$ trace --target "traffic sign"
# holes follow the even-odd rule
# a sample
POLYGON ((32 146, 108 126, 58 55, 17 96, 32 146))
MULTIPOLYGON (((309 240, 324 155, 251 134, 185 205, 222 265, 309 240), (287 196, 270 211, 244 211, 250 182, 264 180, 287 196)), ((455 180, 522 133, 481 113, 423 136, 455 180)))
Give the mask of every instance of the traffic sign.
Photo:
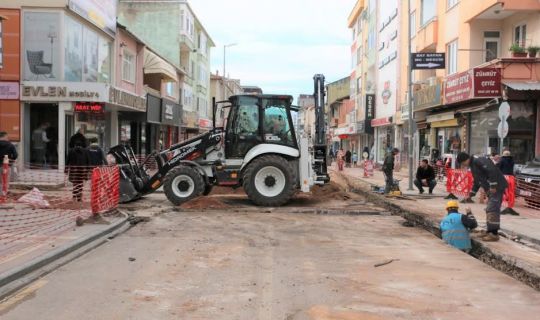
POLYGON ((509 118, 511 109, 510 110, 510 106, 508 102, 504 101, 505 102, 502 102, 499 108, 499 118, 501 121, 505 121, 509 118))
POLYGON ((444 69, 446 65, 445 60, 445 53, 411 53, 411 59, 412 69, 444 69))
POLYGON ((499 138, 502 139, 506 138, 507 134, 508 136, 509 127, 508 123, 505 121, 501 121, 499 124, 497 131, 498 135, 499 138))

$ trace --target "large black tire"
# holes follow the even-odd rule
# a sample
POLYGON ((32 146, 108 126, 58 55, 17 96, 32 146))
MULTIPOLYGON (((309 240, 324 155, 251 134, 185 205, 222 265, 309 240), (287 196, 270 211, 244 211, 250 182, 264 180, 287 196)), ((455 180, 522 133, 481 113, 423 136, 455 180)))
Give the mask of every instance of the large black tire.
POLYGON ((169 171, 165 177, 164 182, 164 192, 169 201, 175 205, 179 205, 199 196, 203 192, 205 185, 204 181, 201 175, 198 171, 191 167, 181 165, 169 171))
POLYGON ((256 159, 251 162, 246 169, 243 175, 243 187, 248 196, 251 201, 260 206, 274 207, 281 206, 287 203, 296 191, 296 176, 295 172, 287 160, 282 157, 275 155, 267 155, 256 159))

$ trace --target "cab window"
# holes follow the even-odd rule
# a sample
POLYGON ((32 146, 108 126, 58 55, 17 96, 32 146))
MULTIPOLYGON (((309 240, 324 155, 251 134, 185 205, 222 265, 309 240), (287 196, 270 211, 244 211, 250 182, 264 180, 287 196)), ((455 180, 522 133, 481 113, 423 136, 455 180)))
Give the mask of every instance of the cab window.
POLYGON ((287 109, 282 100, 263 99, 264 119, 264 140, 268 143, 273 143, 286 145, 295 147, 293 136, 293 133, 290 126, 290 120, 287 114, 287 109))

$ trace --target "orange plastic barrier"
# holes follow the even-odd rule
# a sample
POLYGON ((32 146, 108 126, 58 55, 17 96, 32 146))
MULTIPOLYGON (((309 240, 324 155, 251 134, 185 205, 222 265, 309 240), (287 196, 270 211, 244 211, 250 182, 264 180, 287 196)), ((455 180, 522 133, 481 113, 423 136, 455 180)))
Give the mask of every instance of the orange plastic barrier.
POLYGON ((504 195, 503 196, 503 205, 504 203, 507 208, 514 208, 515 202, 516 181, 514 176, 510 175, 505 175, 505 177, 508 183, 508 187, 505 191, 504 195))
POLYGON ((91 193, 91 204, 92 214, 95 215, 115 209, 118 205, 119 201, 119 166, 110 166, 108 167, 100 167, 94 168, 92 172, 91 193))
POLYGON ((374 175, 374 168, 373 161, 371 160, 365 160, 364 163, 364 177, 370 177, 374 175))
POLYGON ((467 170, 447 168, 447 182, 446 186, 447 188, 447 192, 461 198, 468 198, 473 186, 473 177, 471 172, 467 170))

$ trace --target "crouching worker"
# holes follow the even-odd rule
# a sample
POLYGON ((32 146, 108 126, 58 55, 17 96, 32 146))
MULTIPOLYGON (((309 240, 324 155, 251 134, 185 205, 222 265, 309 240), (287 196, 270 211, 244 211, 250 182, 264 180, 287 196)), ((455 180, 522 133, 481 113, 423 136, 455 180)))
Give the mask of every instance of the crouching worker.
POLYGON ((458 212, 459 206, 458 202, 453 200, 448 202, 446 208, 448 215, 441 221, 440 226, 443 240, 447 243, 461 250, 466 251, 470 250, 472 248, 471 244, 471 240, 469 232, 477 227, 477 221, 468 208, 466 214, 462 214, 458 212))

